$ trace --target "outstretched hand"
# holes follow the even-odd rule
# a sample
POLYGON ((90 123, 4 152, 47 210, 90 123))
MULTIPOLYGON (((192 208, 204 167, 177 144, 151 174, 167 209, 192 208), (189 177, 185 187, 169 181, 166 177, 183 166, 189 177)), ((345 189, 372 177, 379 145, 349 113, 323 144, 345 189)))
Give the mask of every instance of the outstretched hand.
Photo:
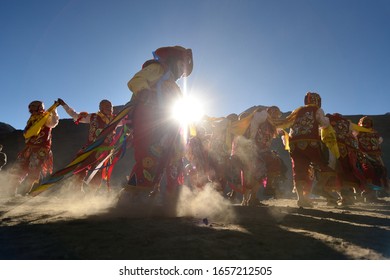
POLYGON ((57 101, 61 106, 66 105, 66 103, 60 98, 58 98, 57 101))

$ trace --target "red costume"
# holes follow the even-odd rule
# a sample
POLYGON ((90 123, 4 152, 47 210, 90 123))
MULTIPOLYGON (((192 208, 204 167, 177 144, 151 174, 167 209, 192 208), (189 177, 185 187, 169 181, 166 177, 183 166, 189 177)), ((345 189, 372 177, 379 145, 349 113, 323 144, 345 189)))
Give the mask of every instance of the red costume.
POLYGON ((175 100, 182 97, 182 93, 176 82, 180 77, 189 75, 192 70, 192 53, 190 49, 174 46, 176 47, 165 47, 157 49, 154 53, 155 59, 147 62, 143 65, 143 69, 134 76, 128 83, 128 87, 133 93, 132 101, 135 105, 133 113, 133 140, 135 164, 133 167, 129 177, 128 186, 125 190, 129 190, 133 188, 143 188, 151 190, 159 186, 161 180, 165 170, 167 188, 169 192, 175 187, 184 183, 183 165, 182 158, 184 154, 184 143, 180 133, 179 123, 172 120, 170 108, 175 100))
POLYGON ((290 152, 293 174, 294 185, 298 198, 298 206, 305 207, 313 207, 307 196, 311 193, 313 181, 317 176, 317 192, 327 198, 329 203, 331 202, 330 192, 334 189, 336 177, 335 171, 328 166, 326 155, 323 150, 320 133, 320 128, 327 128, 329 125, 329 121, 321 108, 321 97, 316 93, 308 92, 305 97, 305 105, 293 111, 285 120, 278 123, 277 127, 290 127, 290 131, 289 136, 285 140, 290 152))
POLYGON ((265 114, 262 121, 256 121, 256 115, 254 117, 251 124, 251 138, 254 138, 259 154, 261 161, 265 166, 265 175, 262 182, 265 189, 265 194, 275 196, 280 195, 279 183, 285 178, 286 167, 276 151, 272 150, 271 146, 274 138, 277 136, 277 129, 272 122, 272 119, 278 119, 282 116, 279 108, 275 106, 272 106, 263 111, 256 114, 265 114))
POLYGON ((362 188, 364 185, 364 176, 359 172, 358 165, 359 150, 358 143, 356 137, 352 134, 351 125, 350 121, 344 118, 339 114, 327 114, 331 124, 336 134, 337 142, 339 153, 338 164, 339 176, 342 185, 348 185, 349 187, 362 188))
MULTIPOLYGON (((16 165, 11 171, 12 174, 16 176, 19 183, 25 183, 24 190, 20 193, 28 192, 34 183, 38 183, 42 178, 52 173, 53 169, 53 155, 51 150, 52 140, 52 128, 56 127, 59 121, 59 117, 55 109, 50 114, 47 120, 37 135, 25 139, 25 146, 23 150, 18 153, 16 165)), ((45 113, 43 103, 40 101, 34 101, 30 103, 29 108, 31 115, 24 130, 26 131, 40 119, 42 118, 45 113)))
POLYGON ((334 129, 337 141, 338 152, 338 156, 335 166, 340 181, 342 201, 340 201, 340 205, 353 203, 353 196, 355 192, 363 192, 366 188, 366 177, 362 168, 364 164, 364 158, 363 154, 359 148, 357 139, 353 133, 358 130, 362 131, 363 130, 343 117, 339 114, 336 113, 332 115, 327 113, 331 125, 334 129))
POLYGON ((253 113, 245 112, 241 115, 239 122, 244 122, 246 118, 248 121, 248 127, 242 136, 236 137, 233 143, 232 150, 232 163, 236 165, 233 170, 240 173, 241 181, 241 185, 243 188, 243 198, 242 205, 253 205, 260 204, 256 196, 261 184, 269 190, 269 194, 275 195, 275 191, 278 183, 278 177, 282 176, 283 164, 281 160, 275 152, 271 150, 271 144, 277 133, 276 127, 270 122, 274 118, 279 118, 281 114, 279 108, 273 106, 265 110, 259 111, 255 110, 253 113))
MULTIPOLYGON (((74 171, 80 174, 80 180, 94 187, 100 187, 102 182, 106 182, 108 190, 110 189, 110 178, 114 165, 113 158, 110 154, 110 147, 113 143, 116 134, 116 130, 114 130, 109 134, 107 135, 100 150, 96 152, 84 162, 81 169, 74 171)), ((62 100, 59 99, 65 110, 77 123, 89 123, 88 138, 85 148, 94 142, 101 132, 111 121, 114 118, 113 109, 111 102, 107 100, 102 100, 99 105, 99 111, 96 113, 87 113, 85 112, 77 113, 62 100)), ((79 151, 79 153, 83 152, 84 148, 79 151)))
POLYGON ((382 157, 381 144, 384 140, 380 136, 377 131, 373 130, 373 122, 371 118, 365 116, 359 120, 359 126, 372 129, 372 132, 360 132, 357 134, 358 144, 360 149, 365 155, 363 166, 364 173, 368 182, 383 188, 385 192, 389 192, 389 184, 387 176, 387 170, 384 164, 382 157))

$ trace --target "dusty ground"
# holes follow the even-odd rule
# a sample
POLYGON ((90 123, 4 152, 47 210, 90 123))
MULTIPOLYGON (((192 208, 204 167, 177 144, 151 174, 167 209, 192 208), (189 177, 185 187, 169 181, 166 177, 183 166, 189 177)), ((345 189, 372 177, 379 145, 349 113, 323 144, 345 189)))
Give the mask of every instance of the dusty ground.
POLYGON ((135 259, 143 260, 154 259, 206 259, 269 259, 273 260, 332 259, 390 259, 390 198, 382 199, 379 203, 369 204, 359 203, 348 208, 327 207, 324 200, 318 199, 316 207, 311 209, 298 208, 294 199, 284 199, 263 201, 266 206, 244 207, 234 204, 211 192, 196 194, 187 191, 179 198, 177 214, 173 215, 157 204, 144 206, 116 207, 116 196, 106 197, 66 197, 55 193, 33 197, 0 197, 0 260, 45 259, 51 260, 72 259, 110 260, 135 259))

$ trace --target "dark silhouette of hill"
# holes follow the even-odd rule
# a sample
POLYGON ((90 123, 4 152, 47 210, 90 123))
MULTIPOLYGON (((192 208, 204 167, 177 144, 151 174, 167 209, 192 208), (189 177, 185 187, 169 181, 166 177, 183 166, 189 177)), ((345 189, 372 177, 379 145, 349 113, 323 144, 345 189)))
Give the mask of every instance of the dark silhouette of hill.
POLYGON ((0 123, 0 137, 5 136, 10 133, 14 131, 15 131, 15 127, 14 129, 11 125, 1 122, 0 123))

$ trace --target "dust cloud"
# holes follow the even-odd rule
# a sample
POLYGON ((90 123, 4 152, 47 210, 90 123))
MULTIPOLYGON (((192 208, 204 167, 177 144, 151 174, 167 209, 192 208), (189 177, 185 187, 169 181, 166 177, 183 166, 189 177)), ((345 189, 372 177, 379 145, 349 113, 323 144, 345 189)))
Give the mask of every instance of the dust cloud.
POLYGON ((80 181, 73 177, 66 179, 35 196, 28 195, 24 196, 15 196, 15 186, 9 185, 10 179, 8 173, 2 173, 0 176, 0 183, 1 189, 0 200, 1 208, 7 207, 7 212, 2 212, 3 219, 9 216, 27 216, 37 215, 42 217, 50 214, 52 220, 58 218, 75 219, 102 214, 115 216, 136 217, 156 217, 160 216, 181 217, 192 217, 207 221, 233 222, 236 218, 233 206, 230 201, 223 197, 223 194, 211 183, 206 184, 203 188, 191 188, 186 186, 182 186, 177 189, 173 196, 165 192, 161 193, 155 198, 151 198, 148 192, 141 195, 133 195, 129 198, 126 197, 119 186, 113 186, 110 192, 106 188, 94 189, 89 189, 85 188, 81 191, 80 181))
POLYGON ((216 220, 226 222, 233 222, 236 218, 233 206, 228 200, 224 198, 220 192, 215 189, 212 183, 208 183, 202 189, 191 189, 188 187, 184 186, 181 188, 179 193, 176 211, 177 211, 177 216, 189 216, 197 218, 212 220, 216 220))

